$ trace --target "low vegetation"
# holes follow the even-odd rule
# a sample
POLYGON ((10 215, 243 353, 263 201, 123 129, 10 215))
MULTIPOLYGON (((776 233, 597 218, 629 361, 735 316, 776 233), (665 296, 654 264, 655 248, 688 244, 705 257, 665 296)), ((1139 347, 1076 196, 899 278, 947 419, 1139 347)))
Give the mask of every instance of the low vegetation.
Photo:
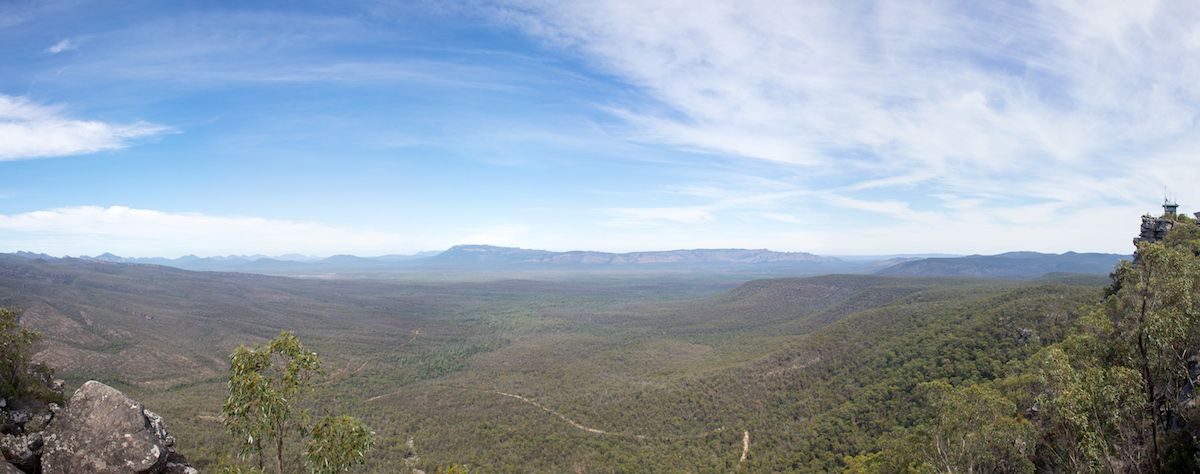
POLYGON ((32 362, 33 346, 41 337, 41 333, 30 329, 20 323, 17 312, 10 308, 0 307, 0 397, 8 401, 28 399, 46 402, 62 402, 60 394, 52 390, 53 370, 45 364, 32 362))
POLYGON ((269 467, 302 465, 335 473, 358 462, 361 472, 395 472, 397 466, 429 472, 571 472, 575 471, 812 472, 847 470, 866 472, 1085 470, 1163 470, 1191 466, 1185 407, 1175 395, 1187 392, 1191 333, 1191 259, 1197 244, 1181 230, 1163 243, 1141 248, 1137 262, 1122 267, 1106 290, 1105 280, 1064 273, 1026 281, 848 275, 760 280, 732 286, 724 277, 465 282, 325 281, 186 272, 161 268, 88 262, 11 263, 0 275, 0 303, 16 305, 47 335, 40 358, 69 362, 63 373, 72 381, 111 369, 117 384, 169 419, 185 453, 203 470, 230 467, 247 446, 251 464, 269 467), (227 354, 235 351, 234 366, 267 368, 246 355, 268 353, 284 328, 305 341, 304 349, 275 351, 276 355, 320 353, 324 377, 305 378, 318 367, 304 362, 293 380, 305 381, 303 404, 316 419, 293 418, 309 438, 290 435, 283 449, 271 445, 287 427, 234 432, 247 443, 230 443, 224 424, 243 409, 222 411, 222 401, 230 398, 227 354), (235 349, 243 340, 259 344, 259 349, 235 349))

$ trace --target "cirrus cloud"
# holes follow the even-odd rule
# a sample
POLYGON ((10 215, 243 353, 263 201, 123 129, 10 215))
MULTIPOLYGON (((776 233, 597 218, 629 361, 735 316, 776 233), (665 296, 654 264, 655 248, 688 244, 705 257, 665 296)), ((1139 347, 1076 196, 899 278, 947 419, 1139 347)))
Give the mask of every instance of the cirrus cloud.
POLYGON ((7 161, 77 155, 126 148, 132 140, 170 132, 170 127, 144 122, 119 124, 93 120, 82 120, 66 116, 61 107, 39 104, 24 98, 0 94, 0 161, 7 161))
POLYGON ((54 55, 76 48, 75 44, 68 39, 63 39, 46 49, 46 52, 52 55, 54 55))
MULTIPOLYGON (((898 223, 921 222, 937 216, 922 211, 955 214, 959 210, 929 202, 930 194, 953 193, 978 203, 984 213, 1040 201, 1085 211, 1116 202, 1126 206, 1151 201, 1164 186, 1200 201, 1191 180, 1200 156, 1200 84, 1200 10, 1179 1, 1097 2, 1078 0, 979 3, 883 1, 865 5, 833 1, 779 3, 773 1, 717 2, 608 0, 573 2, 510 0, 493 10, 494 16, 638 88, 648 100, 603 105, 626 125, 630 138, 802 170, 809 179, 794 183, 799 190, 827 192, 829 204, 853 209, 868 196, 886 194, 898 223)), ((646 213, 663 214, 651 205, 646 213)))

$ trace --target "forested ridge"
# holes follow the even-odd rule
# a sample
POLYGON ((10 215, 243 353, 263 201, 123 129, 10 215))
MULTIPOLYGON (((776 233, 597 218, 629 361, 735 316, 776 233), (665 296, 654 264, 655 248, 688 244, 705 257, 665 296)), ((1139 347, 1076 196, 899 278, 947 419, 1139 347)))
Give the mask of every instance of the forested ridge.
MULTIPOLYGON (((237 346, 262 344, 281 330, 294 331, 326 361, 302 407, 315 415, 352 415, 376 432, 374 446, 359 469, 370 472, 469 466, 472 472, 785 472, 1082 471, 1151 472, 1192 466, 1184 413, 1168 394, 1188 392, 1171 360, 1151 357, 1176 346, 1145 345, 1148 365, 1136 366, 1138 328, 1148 344, 1173 327, 1187 341, 1189 309, 1171 310, 1191 289, 1186 283, 1198 246, 1185 225, 1161 243, 1142 245, 1136 262, 1120 267, 1111 282, 1068 273, 1028 281, 847 275, 757 280, 731 287, 725 278, 464 282, 320 281, 174 270, 148 266, 76 261, 2 260, 0 303, 23 311, 23 319, 47 334, 38 360, 58 361, 69 384, 101 376, 169 419, 182 451, 202 469, 214 469, 237 459, 238 451, 222 424, 229 356, 237 346), (1165 285, 1172 293, 1152 292, 1146 325, 1129 324, 1142 292, 1165 285), (1145 373, 1155 382, 1156 415, 1146 409, 1145 373), (1159 448, 1151 449, 1156 425, 1159 448)), ((300 442, 282 454, 300 460, 300 442)))
POLYGON ((901 424, 878 441, 878 448, 844 459, 852 472, 1196 472, 1200 467, 1196 444, 1200 430, 1200 400, 1194 393, 1200 365, 1200 228, 1186 215, 1167 215, 1175 224, 1163 239, 1138 243, 1134 260, 1123 262, 1115 271, 1101 301, 1078 308, 1058 341, 1011 360, 1004 371, 971 381, 935 377, 915 386, 914 396, 924 398, 926 410, 911 423, 901 424))

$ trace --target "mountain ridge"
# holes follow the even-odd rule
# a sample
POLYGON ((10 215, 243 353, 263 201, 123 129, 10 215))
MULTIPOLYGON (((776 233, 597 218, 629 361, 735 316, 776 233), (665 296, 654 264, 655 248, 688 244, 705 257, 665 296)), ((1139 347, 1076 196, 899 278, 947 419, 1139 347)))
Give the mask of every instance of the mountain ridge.
MULTIPOLYGON (((205 257, 190 255, 172 259, 157 257, 122 257, 107 252, 94 257, 80 256, 81 260, 119 264, 150 264, 195 271, 235 272, 290 276, 374 275, 438 272, 449 274, 511 272, 613 272, 710 271, 754 274, 762 277, 840 273, 869 273, 898 276, 934 276, 1029 279, 1051 273, 1108 274, 1116 263, 1129 255, 1069 251, 1059 254, 1024 251, 1008 252, 992 255, 942 256, 927 257, 898 255, 845 257, 824 256, 807 252, 783 252, 764 249, 716 248, 626 252, 622 253, 582 250, 556 251, 464 243, 439 252, 428 251, 409 255, 393 254, 369 257, 344 254, 298 260, 291 256, 238 255, 205 257)), ((22 251, 6 255, 30 259, 56 259, 48 255, 22 251)))
POLYGON ((1036 278, 1047 274, 1062 273, 1108 274, 1120 260, 1132 258, 1128 255, 1103 253, 1083 253, 1071 251, 1059 254, 1052 254, 1024 251, 1017 251, 991 255, 971 255, 960 257, 949 257, 929 258, 897 263, 877 271, 876 274, 895 276, 944 276, 990 278, 1036 278))

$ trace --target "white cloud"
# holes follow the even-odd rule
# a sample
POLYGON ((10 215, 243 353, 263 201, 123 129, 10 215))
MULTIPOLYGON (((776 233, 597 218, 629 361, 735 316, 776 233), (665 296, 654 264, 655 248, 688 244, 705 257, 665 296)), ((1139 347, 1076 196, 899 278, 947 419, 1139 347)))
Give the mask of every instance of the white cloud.
POLYGON ((144 122, 121 124, 71 118, 64 115, 61 107, 38 104, 23 98, 0 94, 0 161, 5 161, 75 155, 125 148, 134 139, 165 133, 172 130, 168 127, 144 122))
POLYGON ((46 52, 52 55, 58 54, 68 50, 74 49, 76 46, 68 39, 63 39, 46 49, 46 52))
MULTIPOLYGON (((629 138, 777 164, 820 178, 793 182, 797 193, 809 192, 823 205, 881 213, 891 219, 890 232, 935 242, 942 222, 964 224, 957 234, 983 246, 1024 241, 989 225, 970 227, 969 213, 1006 222, 1016 231, 1039 235, 1038 248, 1064 247, 1082 221, 1062 219, 1061 212, 1101 214, 1116 207, 1137 214, 1150 208, 1164 186, 1181 193, 1180 198, 1200 208, 1200 191, 1194 191, 1200 161, 1200 40, 1200 12, 1189 1, 1101 2, 1066 0, 1027 4, 883 1, 866 8, 840 1, 788 2, 762 1, 723 2, 607 0, 580 2, 513 0, 495 16, 584 59, 643 91, 654 103, 604 104, 627 125, 629 138), (934 193, 958 196, 953 200, 929 199, 934 193)), ((720 204, 704 204, 617 210, 617 222, 701 224, 719 220, 721 212, 758 207, 720 204)), ((773 212, 803 212, 778 200, 773 212)), ((1110 239, 1104 249, 1127 245, 1110 239)))
POLYGON ((247 217, 218 216, 195 213, 166 212, 117 206, 81 206, 44 210, 0 216, 0 244, 8 251, 26 250, 59 255, 97 254, 106 250, 124 256, 177 256, 187 254, 215 255, 261 253, 274 254, 297 253, 319 255, 346 253, 373 255, 420 249, 412 240, 392 233, 361 231, 305 222, 247 217))

